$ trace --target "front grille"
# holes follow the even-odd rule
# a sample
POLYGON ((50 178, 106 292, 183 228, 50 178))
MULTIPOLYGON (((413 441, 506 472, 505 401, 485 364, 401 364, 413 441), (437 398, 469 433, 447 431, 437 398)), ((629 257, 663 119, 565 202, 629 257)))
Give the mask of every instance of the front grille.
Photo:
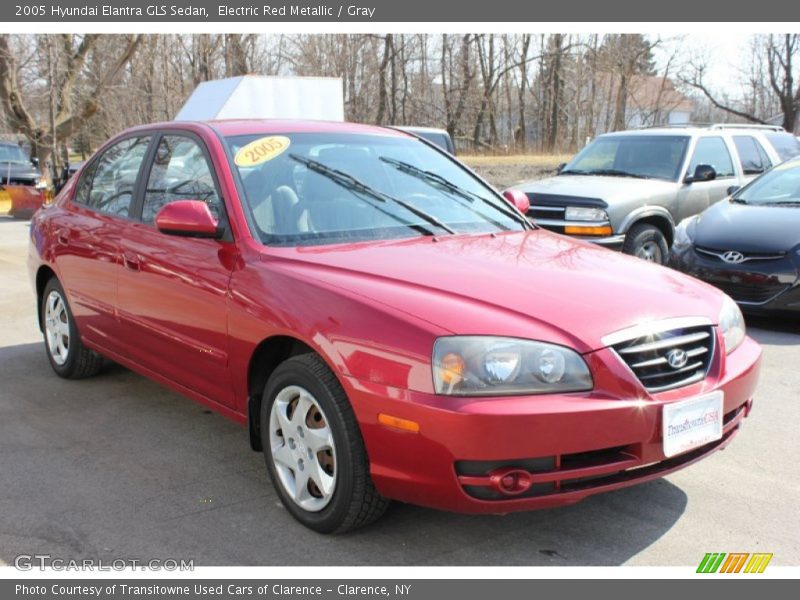
POLYGON ((730 296, 737 302, 753 304, 761 304, 767 302, 790 287, 790 286, 778 282, 753 284, 724 281, 707 280, 707 282, 718 288, 730 296))
POLYGON ((710 326, 693 326, 654 333, 628 340, 612 346, 614 350, 649 391, 658 392, 687 385, 704 379, 708 371, 714 351, 714 329, 710 326))
MULTIPOLYGON (((761 261, 780 260, 786 256, 786 252, 741 252, 742 259, 731 264, 738 264, 751 261, 761 261)), ((729 251, 705 247, 696 246, 695 251, 703 255, 715 258, 722 262, 729 263, 723 257, 729 251)))
POLYGON ((535 205, 531 204, 530 208, 527 214, 530 217, 536 219, 564 220, 565 216, 565 207, 559 206, 535 205))

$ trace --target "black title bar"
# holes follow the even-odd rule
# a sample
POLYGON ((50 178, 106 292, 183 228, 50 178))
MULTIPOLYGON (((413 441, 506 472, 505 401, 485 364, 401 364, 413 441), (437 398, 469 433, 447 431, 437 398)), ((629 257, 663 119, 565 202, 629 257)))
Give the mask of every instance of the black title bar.
POLYGON ((0 21, 7 22, 237 22, 467 22, 473 23, 514 22, 762 22, 778 21, 788 25, 793 21, 800 21, 800 4, 781 0, 760 0, 757 6, 737 0, 721 3, 690 0, 671 0, 667 2, 643 2, 639 0, 573 0, 569 2, 555 2, 539 0, 400 0, 356 0, 351 3, 299 1, 285 2, 234 0, 223 2, 216 0, 180 0, 161 4, 144 0, 128 0, 124 4, 112 1, 70 0, 15 2, 0 4, 0 21))

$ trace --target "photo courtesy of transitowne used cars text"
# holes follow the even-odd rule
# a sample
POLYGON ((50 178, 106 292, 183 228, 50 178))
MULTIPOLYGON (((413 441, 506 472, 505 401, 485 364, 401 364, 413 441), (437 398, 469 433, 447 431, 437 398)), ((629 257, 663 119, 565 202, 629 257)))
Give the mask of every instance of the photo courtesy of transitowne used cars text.
POLYGON ((47 355, 56 374, 70 379, 93 375, 109 358, 204 404, 247 427, 252 447, 264 453, 268 473, 285 507, 301 523, 319 532, 343 532, 380 517, 390 499, 466 513, 503 513, 569 504, 595 494, 654 479, 701 459, 729 443, 751 409, 762 351, 745 333, 741 311, 719 290, 672 270, 537 228, 523 216, 529 201, 519 191, 501 195, 437 146, 403 132, 371 126, 317 121, 228 121, 160 123, 128 130, 106 143, 72 178, 53 204, 39 211, 32 220, 29 263, 47 355))

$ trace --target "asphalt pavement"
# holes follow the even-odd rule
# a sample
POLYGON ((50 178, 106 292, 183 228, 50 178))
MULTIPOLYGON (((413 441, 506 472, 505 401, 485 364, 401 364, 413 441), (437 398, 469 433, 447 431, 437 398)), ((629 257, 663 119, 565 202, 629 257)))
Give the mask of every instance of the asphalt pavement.
POLYGON ((0 565, 21 554, 45 554, 64 559, 173 558, 194 560, 196 565, 697 565, 706 552, 772 552, 772 565, 800 565, 800 320, 749 319, 749 333, 765 348, 762 376, 752 413, 729 448, 664 479, 592 498, 570 507, 507 515, 463 516, 394 503, 382 520, 368 528, 343 536, 321 536, 298 525, 281 506, 269 482, 262 455, 250 451, 245 429, 191 401, 121 367, 112 365, 95 378, 79 381, 60 380, 50 369, 36 321, 34 297, 26 269, 28 223, 0 217, 0 565))

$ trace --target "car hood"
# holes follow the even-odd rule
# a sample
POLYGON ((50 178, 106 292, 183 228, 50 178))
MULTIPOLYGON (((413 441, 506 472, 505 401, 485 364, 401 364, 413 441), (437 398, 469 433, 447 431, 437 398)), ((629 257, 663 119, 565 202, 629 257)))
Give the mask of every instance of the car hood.
POLYGON ((538 194, 586 198, 600 199, 609 204, 650 197, 676 189, 677 183, 654 179, 641 179, 625 177, 570 175, 561 175, 540 180, 533 180, 512 186, 529 194, 538 194))
POLYGON ((707 285, 669 269, 541 230, 496 235, 457 236, 376 243, 283 249, 265 254, 264 259, 280 262, 272 268, 290 269, 296 277, 323 282, 407 313, 455 334, 500 335, 543 340, 570 346, 584 353, 602 347, 603 336, 630 326, 661 319, 688 316, 704 316, 716 322, 722 294, 707 285))
POLYGON ((800 208, 773 206, 746 205, 723 201, 714 205, 702 213, 695 224, 694 233, 694 243, 699 246, 725 251, 730 250, 765 253, 789 251, 800 243, 800 208))

